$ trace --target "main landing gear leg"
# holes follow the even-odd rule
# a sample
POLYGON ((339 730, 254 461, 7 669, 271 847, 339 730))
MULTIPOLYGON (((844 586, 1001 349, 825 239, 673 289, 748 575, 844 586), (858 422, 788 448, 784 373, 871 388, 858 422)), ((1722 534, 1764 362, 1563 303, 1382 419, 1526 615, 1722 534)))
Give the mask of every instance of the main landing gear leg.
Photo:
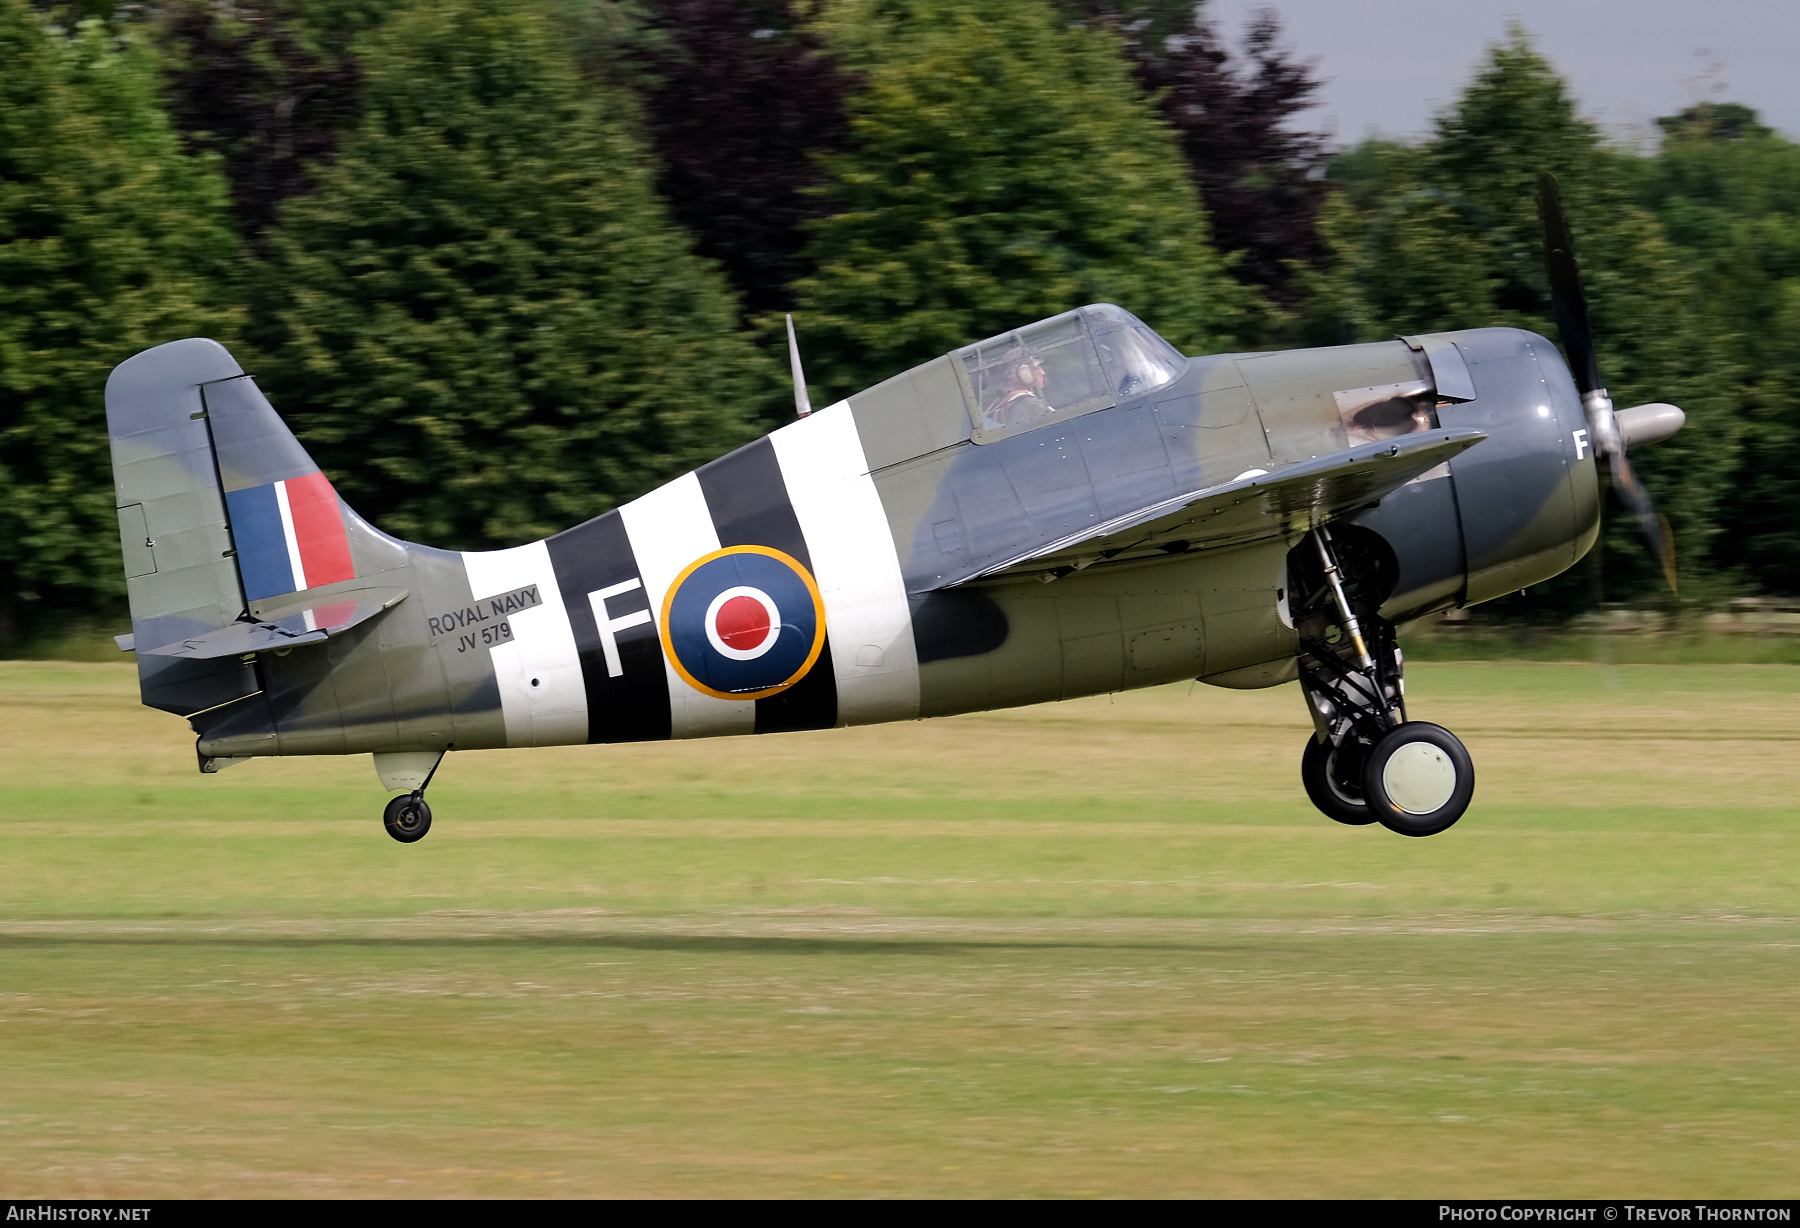
POLYGON ((1455 735, 1437 725, 1406 720, 1401 656, 1392 625, 1380 617, 1356 575, 1346 577, 1328 528, 1321 527, 1309 535, 1318 560, 1305 557, 1306 545, 1295 551, 1294 584, 1304 599, 1292 607, 1300 639, 1299 673, 1316 731, 1302 756, 1301 779, 1314 806, 1336 821, 1356 825, 1378 822, 1404 836, 1426 836, 1445 830, 1461 818, 1472 796, 1474 777, 1470 756, 1455 735))
POLYGON ((430 807, 423 795, 445 755, 441 752, 420 786, 412 793, 399 795, 389 801, 384 811, 383 820, 386 831, 395 840, 404 843, 412 843, 421 839, 429 832, 432 816, 430 807))

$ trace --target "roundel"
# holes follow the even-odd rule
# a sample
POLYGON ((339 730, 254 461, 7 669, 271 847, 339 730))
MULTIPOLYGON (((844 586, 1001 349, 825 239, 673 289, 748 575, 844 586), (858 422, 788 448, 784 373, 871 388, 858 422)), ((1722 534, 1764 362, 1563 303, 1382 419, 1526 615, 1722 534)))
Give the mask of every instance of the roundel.
POLYGON ((816 583, 805 567, 787 554, 762 546, 734 546, 709 554, 689 565, 672 583, 663 603, 660 631, 667 656, 683 679, 698 690, 722 698, 748 700, 776 694, 800 680, 819 658, 825 635, 824 609, 816 583))

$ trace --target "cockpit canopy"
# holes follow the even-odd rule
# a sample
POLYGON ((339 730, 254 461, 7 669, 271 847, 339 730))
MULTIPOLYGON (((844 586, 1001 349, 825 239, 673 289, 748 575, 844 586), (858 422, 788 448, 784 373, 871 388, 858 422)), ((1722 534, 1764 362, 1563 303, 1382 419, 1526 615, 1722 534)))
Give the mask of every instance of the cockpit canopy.
POLYGON ((1130 313, 1110 304, 1095 304, 1059 315, 954 352, 971 395, 976 442, 986 442, 1045 422, 1103 409, 1172 383, 1185 370, 1187 359, 1130 313))

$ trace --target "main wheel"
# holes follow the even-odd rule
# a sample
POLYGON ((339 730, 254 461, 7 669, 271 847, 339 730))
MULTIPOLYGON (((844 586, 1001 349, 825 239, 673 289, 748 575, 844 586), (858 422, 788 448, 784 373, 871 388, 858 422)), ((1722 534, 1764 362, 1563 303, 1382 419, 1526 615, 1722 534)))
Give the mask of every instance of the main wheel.
POLYGON ((1355 770, 1355 765, 1344 761, 1346 757, 1339 748, 1314 736, 1309 738, 1301 762, 1302 781, 1310 800, 1326 816, 1338 822, 1351 825, 1366 825, 1374 822, 1376 818, 1366 803, 1361 786, 1361 773, 1355 770))
POLYGON ((413 794, 403 794, 390 800, 385 809, 383 819, 386 830, 393 839, 405 843, 415 842, 426 836, 431 824, 431 809, 423 797, 413 794))
POLYGON ((1472 798, 1474 783, 1473 763, 1461 742, 1446 729, 1426 722, 1407 722, 1389 731, 1370 751, 1363 772, 1364 793, 1371 814, 1394 833, 1417 837, 1432 835, 1451 827, 1463 814, 1472 798))

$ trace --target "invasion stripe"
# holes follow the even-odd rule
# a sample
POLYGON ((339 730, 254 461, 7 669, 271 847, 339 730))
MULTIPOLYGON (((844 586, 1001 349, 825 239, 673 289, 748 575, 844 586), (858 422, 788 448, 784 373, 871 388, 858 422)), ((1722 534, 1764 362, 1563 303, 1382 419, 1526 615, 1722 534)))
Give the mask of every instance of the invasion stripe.
MULTIPOLYGON (((700 468, 695 475, 713 520, 720 546, 759 545, 781 550, 812 571, 813 565, 807 541, 790 501, 782 467, 770 438, 761 439, 700 468)), ((838 701, 828 619, 826 640, 819 657, 805 677, 778 694, 755 700, 755 733, 830 728, 836 725, 838 701)))
POLYGON ((537 586, 541 604, 509 614, 510 639, 488 647, 499 691, 509 746, 543 746, 586 742, 589 728, 586 695, 581 664, 567 612, 545 540, 506 550, 462 553, 472 597, 477 601, 533 585, 537 586))
POLYGON ((918 660, 904 580, 888 519, 868 466, 850 406, 841 401, 769 436, 785 479, 788 501, 807 540, 812 568, 819 585, 834 648, 838 724, 850 725, 916 718, 919 708, 918 660))
POLYGON ((587 697, 588 741, 598 743, 667 739, 671 733, 669 688, 655 618, 622 517, 615 510, 550 538, 546 543, 577 646, 587 697))
MULTIPOLYGON (((689 473, 618 509, 639 568, 649 608, 660 616, 665 596, 671 584, 688 564, 720 548, 719 538, 695 474, 689 473)), ((753 704, 706 695, 690 686, 665 659, 662 663, 668 687, 671 738, 717 736, 754 732, 756 715, 753 704)))

